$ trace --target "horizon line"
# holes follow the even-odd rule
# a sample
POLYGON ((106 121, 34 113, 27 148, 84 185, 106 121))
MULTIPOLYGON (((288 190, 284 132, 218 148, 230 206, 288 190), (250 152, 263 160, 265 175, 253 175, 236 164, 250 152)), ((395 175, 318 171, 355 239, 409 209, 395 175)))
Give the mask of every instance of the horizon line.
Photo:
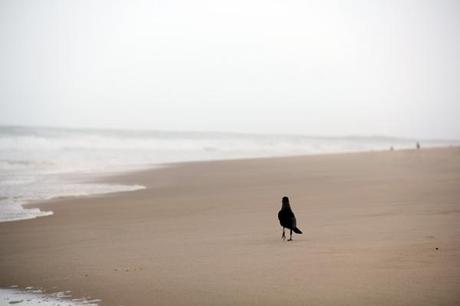
POLYGON ((247 136, 270 136, 293 137, 320 138, 329 138, 333 139, 348 138, 382 138, 398 140, 415 141, 451 141, 460 142, 460 139, 452 138, 430 138, 407 136, 397 136, 381 134, 341 134, 328 135, 297 133, 274 133, 252 132, 246 132, 214 130, 182 130, 154 128, 143 128, 99 127, 89 126, 85 127, 71 126, 43 125, 32 125, 0 123, 0 128, 4 127, 9 128, 33 128, 54 129, 75 130, 110 131, 147 132, 160 132, 179 133, 202 134, 221 134, 247 136))

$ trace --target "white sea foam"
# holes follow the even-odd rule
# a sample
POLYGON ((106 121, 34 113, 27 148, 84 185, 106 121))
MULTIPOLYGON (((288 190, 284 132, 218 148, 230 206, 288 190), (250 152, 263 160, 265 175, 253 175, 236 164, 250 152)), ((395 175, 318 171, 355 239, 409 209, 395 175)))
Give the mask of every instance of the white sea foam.
POLYGON ((0 288, 0 305, 10 306, 13 305, 42 306, 58 306, 56 305, 65 306, 97 306, 100 300, 86 298, 76 299, 72 299, 68 292, 58 292, 51 294, 43 294, 40 290, 29 287, 25 290, 21 290, 16 288, 7 288, 9 289, 0 288))
MULTIPOLYGON (((33 218, 53 214, 22 206, 27 203, 65 196, 74 196, 123 191, 130 191, 144 188, 137 185, 133 186, 93 183, 81 180, 96 174, 117 172, 155 166, 166 163, 187 161, 246 158, 251 157, 286 156, 292 155, 379 150, 391 148, 413 148, 416 140, 384 137, 318 137, 275 135, 251 135, 224 133, 141 131, 15 127, 0 127, 0 222, 33 218)), ((457 141, 422 141, 422 146, 436 146, 459 145, 457 141)))

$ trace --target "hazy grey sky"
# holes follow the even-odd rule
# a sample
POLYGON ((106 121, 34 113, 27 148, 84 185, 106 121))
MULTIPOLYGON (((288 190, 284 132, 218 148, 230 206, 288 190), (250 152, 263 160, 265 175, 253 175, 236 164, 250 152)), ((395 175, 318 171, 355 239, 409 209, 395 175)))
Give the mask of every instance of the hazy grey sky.
POLYGON ((292 1, 288 0, 234 1, 78 1, 72 0, 40 1, 0 0, 0 124, 50 125, 55 126, 143 128, 181 130, 208 130, 271 133, 296 133, 320 135, 371 134, 424 137, 460 138, 460 1, 376 1, 292 1))

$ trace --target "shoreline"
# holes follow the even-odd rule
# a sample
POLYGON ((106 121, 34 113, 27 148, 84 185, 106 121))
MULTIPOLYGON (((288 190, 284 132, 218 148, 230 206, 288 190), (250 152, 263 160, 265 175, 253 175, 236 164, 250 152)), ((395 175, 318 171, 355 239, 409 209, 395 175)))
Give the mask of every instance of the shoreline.
MULTIPOLYGON (((14 222, 52 216, 54 211, 41 211, 39 205, 51 202, 77 198, 96 197, 114 193, 130 192, 147 188, 132 181, 128 184, 125 182, 117 181, 117 178, 122 178, 134 176, 145 171, 152 171, 159 168, 180 166, 192 163, 200 163, 226 161, 240 161, 288 158, 295 158, 313 156, 344 155, 345 154, 358 154, 375 153, 391 151, 396 151, 400 152, 407 151, 415 151, 415 148, 401 148, 394 150, 393 147, 389 149, 375 149, 360 151, 353 150, 340 152, 334 152, 303 154, 299 154, 278 156, 240 157, 220 159, 194 160, 151 164, 139 165, 135 165, 114 171, 79 173, 66 173, 62 175, 68 183, 74 181, 76 185, 95 184, 103 184, 107 186, 106 188, 115 188, 118 184, 118 190, 107 190, 85 194, 73 194, 57 196, 46 199, 35 199, 28 200, 24 203, 19 205, 25 208, 34 208, 39 209, 43 214, 30 217, 26 217, 8 220, 0 220, 0 223, 7 222, 14 222)), ((460 148, 460 146, 449 145, 447 146, 429 146, 422 149, 424 150, 451 149, 460 148)))
POLYGON ((147 186, 143 190, 57 199, 25 205, 54 211, 54 216, 1 223, 0 287, 13 285, 38 287, 50 292, 54 286, 63 291, 71 290, 75 297, 86 296, 102 299, 101 305, 202 304, 256 304, 264 305, 308 303, 330 305, 341 305, 351 302, 356 305, 415 304, 423 305, 438 304, 453 305, 459 302, 460 268, 456 262, 460 252, 458 220, 460 194, 454 188, 460 180, 460 149, 456 147, 348 153, 176 163, 163 167, 113 175, 101 179, 106 183, 137 184, 147 186), (280 199, 285 194, 292 196, 293 206, 304 234, 295 236, 293 243, 284 245, 279 241, 280 229, 276 217, 280 199), (433 277, 442 278, 439 285, 433 282, 433 277), (434 252, 436 246, 442 252, 434 252))

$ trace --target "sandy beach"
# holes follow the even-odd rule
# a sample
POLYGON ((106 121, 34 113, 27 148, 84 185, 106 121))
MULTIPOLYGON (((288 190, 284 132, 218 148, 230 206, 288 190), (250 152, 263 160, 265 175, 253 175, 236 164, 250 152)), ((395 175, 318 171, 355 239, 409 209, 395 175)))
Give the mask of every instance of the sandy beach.
POLYGON ((292 157, 186 163, 109 178, 105 181, 145 185, 148 189, 101 196, 55 200, 38 205, 41 209, 55 211, 53 216, 16 222, 0 223, 0 288, 15 285, 40 287, 49 292, 71 290, 74 297, 88 296, 102 300, 101 305, 460 305, 460 148, 447 148, 292 157), (292 242, 281 241, 281 228, 276 217, 283 195, 288 195, 303 235, 295 235, 292 242))

